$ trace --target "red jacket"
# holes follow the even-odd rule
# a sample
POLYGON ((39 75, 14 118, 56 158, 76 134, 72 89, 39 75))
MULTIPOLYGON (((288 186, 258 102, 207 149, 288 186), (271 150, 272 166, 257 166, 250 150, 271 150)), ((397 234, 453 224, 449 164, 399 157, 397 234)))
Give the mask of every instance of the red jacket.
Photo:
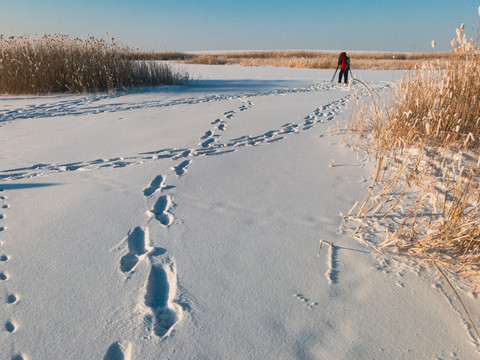
POLYGON ((348 56, 347 57, 346 52, 342 52, 339 57, 338 60, 338 64, 342 70, 349 69, 350 65, 350 60, 348 56))

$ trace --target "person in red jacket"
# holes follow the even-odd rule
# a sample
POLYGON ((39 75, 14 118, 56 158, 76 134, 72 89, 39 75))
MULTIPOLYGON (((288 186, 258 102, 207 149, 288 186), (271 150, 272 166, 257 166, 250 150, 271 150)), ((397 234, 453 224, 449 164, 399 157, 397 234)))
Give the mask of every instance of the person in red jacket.
POLYGON ((338 60, 338 66, 340 66, 340 69, 339 78, 338 82, 341 83, 342 76, 344 76, 344 82, 347 83, 348 81, 348 73, 350 69, 350 60, 346 53, 347 52, 342 52, 339 57, 338 60))

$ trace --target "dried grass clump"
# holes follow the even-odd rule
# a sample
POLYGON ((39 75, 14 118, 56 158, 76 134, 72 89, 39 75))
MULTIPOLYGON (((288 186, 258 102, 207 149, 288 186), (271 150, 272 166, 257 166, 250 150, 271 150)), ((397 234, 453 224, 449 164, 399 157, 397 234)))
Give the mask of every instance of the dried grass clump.
POLYGON ((369 152, 376 156, 376 172, 367 199, 358 205, 356 219, 359 223, 355 234, 363 238, 373 228, 377 234, 380 229, 384 229, 385 239, 379 247, 396 246, 431 261, 450 265, 457 272, 476 281, 480 278, 480 88, 480 51, 475 41, 467 42, 462 28, 457 30, 457 37, 453 42, 454 54, 449 62, 427 61, 420 67, 406 74, 396 87, 390 103, 379 108, 374 102, 359 104, 348 125, 348 141, 358 146, 362 139, 369 139, 369 152))
POLYGON ((79 93, 103 91, 111 92, 133 86, 149 86, 188 81, 188 76, 184 74, 174 73, 169 66, 163 63, 136 61, 131 57, 131 52, 128 48, 119 46, 114 40, 110 42, 92 37, 86 40, 72 39, 64 35, 46 35, 38 39, 26 36, 5 38, 0 35, 0 94, 41 94, 59 92, 68 92, 79 93))

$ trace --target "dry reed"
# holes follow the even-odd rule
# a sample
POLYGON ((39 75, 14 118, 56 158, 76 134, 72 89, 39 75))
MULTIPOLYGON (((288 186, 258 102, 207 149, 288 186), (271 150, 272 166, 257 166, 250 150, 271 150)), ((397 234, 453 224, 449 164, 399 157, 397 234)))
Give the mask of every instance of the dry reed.
POLYGON ((46 35, 37 39, 26 36, 5 38, 0 35, 0 94, 40 94, 60 92, 68 92, 79 93, 105 91, 111 92, 133 86, 152 86, 161 84, 184 83, 188 81, 188 75, 174 72, 166 63, 141 61, 135 60, 128 48, 119 46, 114 40, 108 41, 101 39, 90 38, 86 40, 72 39, 64 35, 46 35))
MULTIPOLYGON (((303 51, 291 50, 289 51, 261 51, 229 52, 218 54, 193 54, 189 57, 185 55, 184 62, 194 64, 221 65, 264 66, 318 69, 336 69, 338 53, 315 51, 303 51)), ((436 52, 434 53, 401 53, 375 52, 373 53, 350 53, 352 68, 357 69, 413 69, 425 60, 434 59, 446 62, 451 58, 451 53, 436 52)), ((162 57, 162 52, 157 54, 162 57)))
POLYGON ((461 27, 457 32, 457 37, 452 43, 454 50, 449 62, 428 61, 407 74, 397 85, 388 106, 379 107, 373 101, 357 104, 348 124, 346 141, 357 146, 367 139, 368 151, 376 157, 376 168, 369 195, 365 201, 358 204, 356 216, 347 216, 347 221, 355 218, 360 223, 356 231, 357 236, 370 227, 384 230, 385 238, 380 247, 394 246, 420 256, 427 260, 449 265, 457 272, 475 281, 480 278, 480 95, 480 51, 475 41, 468 42, 461 27))

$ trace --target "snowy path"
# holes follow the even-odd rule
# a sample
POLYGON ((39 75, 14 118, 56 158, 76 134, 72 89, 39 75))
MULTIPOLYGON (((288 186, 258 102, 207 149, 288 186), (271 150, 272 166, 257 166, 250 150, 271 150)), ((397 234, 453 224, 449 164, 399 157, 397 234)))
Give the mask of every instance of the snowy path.
MULTIPOLYGON (((5 299, 0 312, 5 331, 0 332, 0 359, 340 359, 471 358, 478 355, 479 346, 453 297, 435 272, 422 263, 371 253, 369 248, 339 231, 340 217, 365 192, 372 165, 365 157, 341 146, 341 137, 324 134, 345 120, 353 96, 346 87, 329 83, 330 72, 283 69, 191 66, 190 71, 201 76, 197 87, 155 89, 116 95, 1 98, 0 123, 0 288, 5 299), (336 245, 325 245, 319 253, 321 239, 336 245)), ((392 73, 370 72, 371 84, 378 92, 388 88, 392 73)), ((472 296, 466 301, 477 310, 476 298, 472 296)))

